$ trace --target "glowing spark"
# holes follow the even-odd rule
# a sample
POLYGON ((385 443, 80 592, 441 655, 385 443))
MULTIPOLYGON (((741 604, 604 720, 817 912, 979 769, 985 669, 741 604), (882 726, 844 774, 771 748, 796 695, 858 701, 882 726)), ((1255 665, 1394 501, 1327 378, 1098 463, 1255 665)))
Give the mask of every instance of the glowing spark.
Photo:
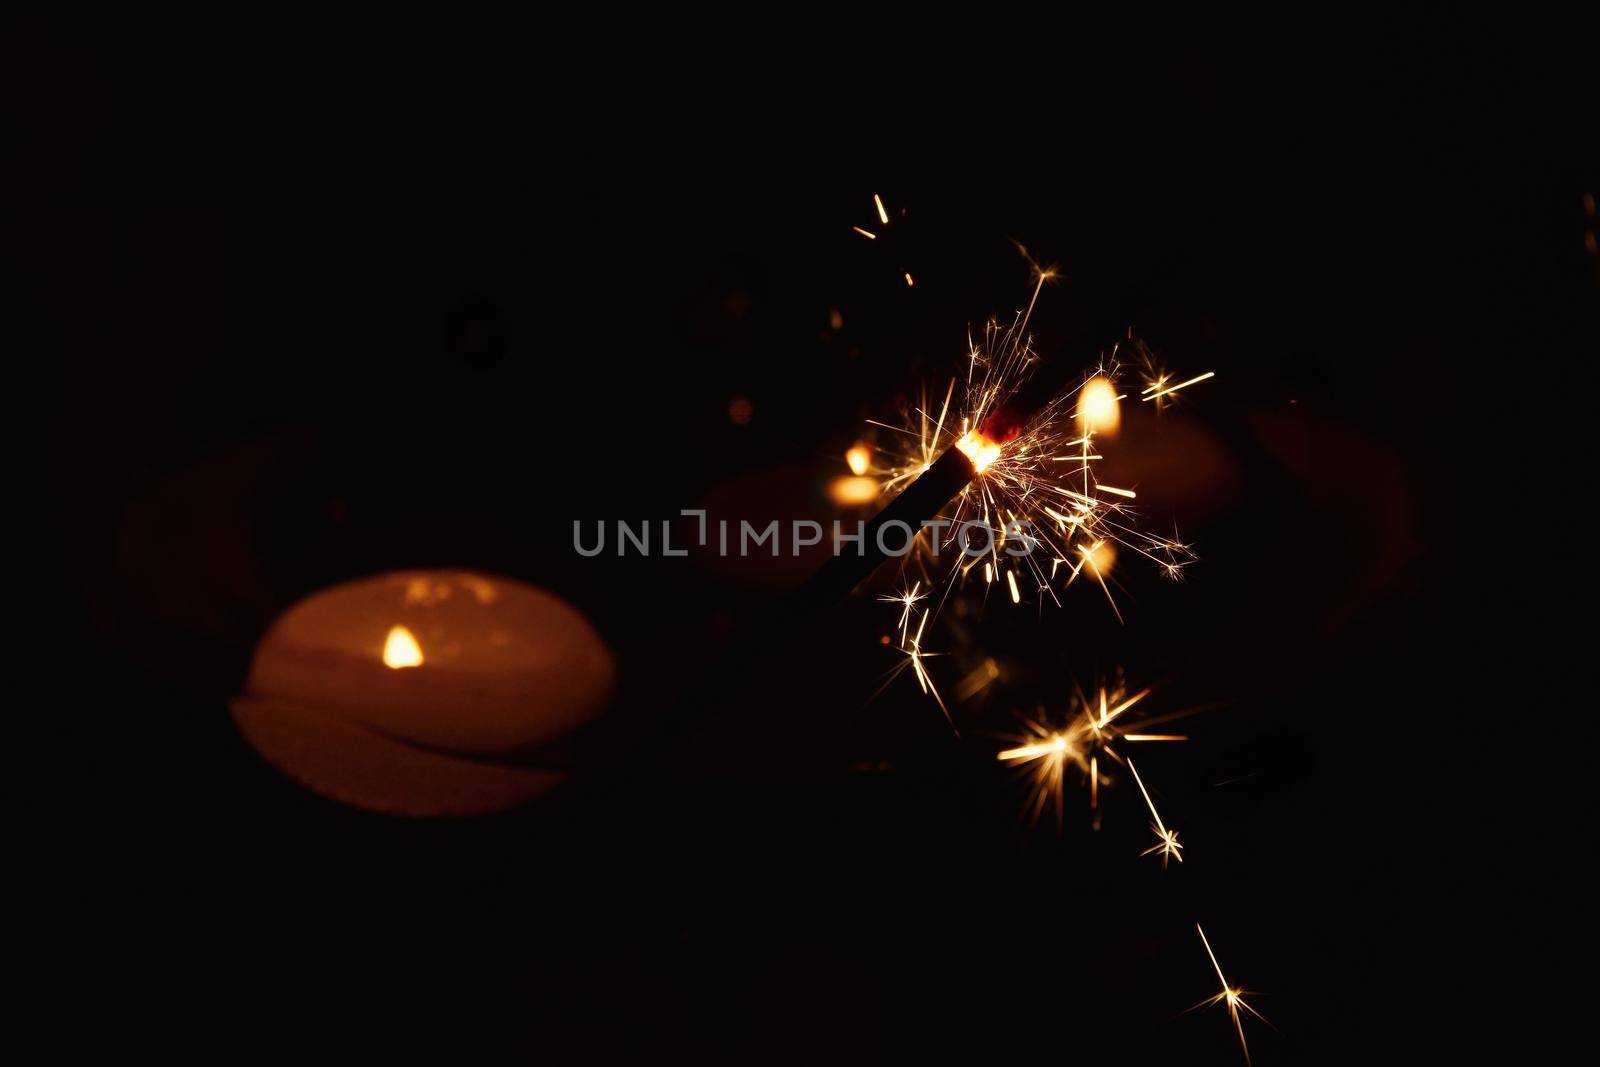
POLYGON ((888 225, 890 220, 884 204, 881 198, 878 194, 874 194, 873 198, 880 220, 884 225, 888 225))
POLYGON ((1141 391, 1141 401, 1154 401, 1156 409, 1160 412, 1172 399, 1172 395, 1189 386, 1215 377, 1215 372, 1209 371, 1176 384, 1171 384, 1172 376, 1166 371, 1158 366, 1152 353, 1143 343, 1130 337, 1128 344, 1134 356, 1142 366, 1145 386, 1141 391))
POLYGON ((390 668, 397 670, 423 665, 424 659, 420 646, 412 633, 405 626, 397 625, 391 628, 387 635, 382 655, 383 662, 390 668))
POLYGON ((871 424, 915 438, 915 443, 910 449, 891 455, 890 477, 884 485, 885 493, 896 491, 923 473, 937 460, 944 450, 945 426, 956 384, 952 378, 937 417, 930 417, 925 386, 917 410, 919 423, 914 429, 877 422, 871 424))
POLYGON ((1202 374, 1172 386, 1164 386, 1164 378, 1158 380, 1143 390, 1142 402, 1153 400, 1169 395, 1189 386, 1215 377, 1215 371, 1202 374))
MULTIPOLYGON (((1151 693, 1148 687, 1130 695, 1120 683, 1114 689, 1101 685, 1091 699, 1079 691, 1070 704, 1071 713, 1061 720, 1041 707, 1034 717, 1021 719, 1027 732, 1009 738, 1014 743, 997 754, 999 761, 1032 765, 1032 790, 1024 807, 1035 819, 1052 800, 1061 808, 1065 765, 1070 763, 1081 771, 1088 786, 1091 810, 1098 810, 1101 788, 1115 783, 1104 771, 1108 764, 1132 764, 1119 750, 1122 742, 1169 741, 1184 740, 1181 736, 1143 732, 1142 727, 1193 713, 1196 709, 1141 718, 1124 726, 1121 718, 1151 693)), ((1181 858, 1179 838, 1161 823, 1141 780, 1138 785, 1157 823, 1158 847, 1166 859, 1181 858)))
POLYGON ((876 240, 876 235, 858 226, 852 226, 852 229, 856 232, 869 239, 876 240))
POLYGON ((1003 750, 997 754, 997 760, 1004 761, 1031 760, 1064 752, 1066 747, 1065 739, 1057 734, 1047 742, 1034 744, 1003 750))
POLYGON ((925 598, 926 594, 918 594, 922 583, 918 580, 911 588, 893 596, 879 597, 880 602, 900 604, 902 609, 898 625, 901 632, 901 643, 905 642, 910 615, 915 605, 921 600, 925 598))
POLYGON ((1155 821, 1152 828, 1159 838, 1158 844, 1140 854, 1160 853, 1164 870, 1169 860, 1175 858, 1181 863, 1183 859, 1181 852, 1182 846, 1178 841, 1177 833, 1165 827, 1131 759, 1126 762, 1155 821))
POLYGON ((914 287, 914 281, 912 276, 909 272, 905 272, 904 277, 908 287, 914 287))
POLYGON ((930 612, 925 608, 918 630, 908 645, 903 646, 900 650, 907 656, 919 685, 923 692, 932 696, 954 732, 959 736, 959 732, 948 709, 945 704, 923 662, 930 655, 922 650, 921 642, 930 612))
POLYGON ((1067 736, 1061 732, 1047 733, 1040 727, 1030 724, 1039 734, 1038 739, 1017 747, 1004 750, 997 754, 997 760, 1019 764, 1038 763, 1033 772, 1033 791, 1027 805, 1031 820, 1036 822, 1046 806, 1053 798, 1058 830, 1064 813, 1064 773, 1066 764, 1078 762, 1079 754, 1067 736))
POLYGON ((1222 987, 1222 991, 1192 1007, 1190 1011, 1220 1003, 1226 1003, 1229 1014, 1239 1038, 1246 1063, 1250 1065, 1250 1055, 1242 1025, 1241 1009, 1249 1012, 1263 1022, 1268 1022, 1258 1011, 1244 1001, 1245 989, 1230 987, 1211 948, 1202 928, 1197 922, 1196 927, 1222 987))
MULTIPOLYGON (((1078 690, 1069 706, 1069 714, 1060 719, 1040 707, 1034 717, 1021 719, 1027 732, 1008 738, 1014 743, 996 757, 1004 762, 1027 763, 1042 761, 1033 768, 1032 791, 1024 807, 1036 817, 1053 798, 1059 807, 1064 786, 1064 763, 1071 763, 1082 772, 1089 789, 1090 810, 1098 811, 1102 787, 1116 784, 1114 778, 1105 773, 1109 765, 1133 765, 1121 750, 1124 743, 1183 741, 1184 735, 1148 733, 1147 726, 1196 713, 1198 707, 1154 716, 1136 717, 1127 714, 1152 692, 1148 687, 1129 695, 1121 683, 1113 687, 1099 686, 1092 697, 1078 690), (1125 716, 1136 721, 1123 722, 1125 716)), ((1162 853, 1164 864, 1173 857, 1182 860, 1179 836, 1162 824, 1142 781, 1134 771, 1135 780, 1156 823, 1154 829, 1159 840, 1153 851, 1162 853)))
POLYGON ((1007 578, 1013 603, 1020 603, 1020 594, 1015 575, 1015 571, 1007 569, 1007 578))
POLYGON ((1111 698, 1102 686, 1099 696, 1101 711, 1100 719, 1097 725, 1097 729, 1103 729, 1108 726, 1110 722, 1132 707, 1149 694, 1151 690, 1147 688, 1120 702, 1113 708, 1106 710, 1111 698))

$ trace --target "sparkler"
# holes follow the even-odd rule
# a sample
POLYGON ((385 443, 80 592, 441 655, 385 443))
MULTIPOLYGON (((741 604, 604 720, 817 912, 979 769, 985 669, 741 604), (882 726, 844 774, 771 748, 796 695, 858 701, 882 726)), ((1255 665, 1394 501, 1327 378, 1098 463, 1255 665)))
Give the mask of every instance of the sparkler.
MULTIPOLYGON (((1156 536, 1136 527, 1135 489, 1106 484, 1097 477, 1098 439, 1113 435, 1119 426, 1118 347, 1075 387, 1057 395, 1025 421, 1016 419, 1010 411, 1039 360, 1027 328, 1040 294, 1055 272, 1030 261, 1036 279, 1028 304, 1006 327, 990 319, 978 340, 969 338, 964 378, 951 378, 938 405, 930 404, 927 392, 900 425, 873 421, 893 435, 874 457, 885 495, 920 483, 937 462, 955 452, 968 457, 973 475, 917 536, 902 568, 920 574, 917 583, 943 587, 936 608, 970 577, 981 572, 984 592, 998 583, 1013 604, 1036 600, 1061 604, 1059 594, 1083 577, 1098 585, 1118 622, 1123 619, 1109 577, 1121 549, 1155 563, 1163 575, 1176 581, 1196 554, 1179 539, 1156 536)), ((1145 397, 1159 405, 1177 391, 1214 376, 1212 371, 1174 384, 1166 373, 1149 369, 1145 397)), ((1129 339, 1148 369, 1155 366, 1145 345, 1129 339)), ((1098 793, 1099 777, 1090 775, 1091 794, 1098 793)), ((1096 753, 1087 757, 1097 770, 1096 753)), ((902 611, 902 645, 906 620, 902 611)))
MULTIPOLYGON (((1108 579, 1120 548, 1154 562, 1165 576, 1177 579, 1196 556, 1181 540, 1153 535, 1136 527, 1135 489, 1106 484, 1097 478, 1098 439, 1115 434, 1119 424, 1118 347, 1075 387, 1055 397, 1024 422, 1009 410, 1039 361, 1027 329, 1040 292, 1054 271, 1034 265, 1035 284, 1027 307, 1005 326, 991 319, 977 340, 970 338, 964 378, 952 378, 940 403, 930 406, 927 394, 900 424, 872 421, 893 434, 879 454, 883 491, 889 495, 917 479, 939 455, 953 449, 967 455, 977 475, 942 513, 940 525, 923 534, 911 561, 932 583, 941 560, 946 591, 981 569, 984 585, 1002 584, 1014 604, 1037 597, 1060 604, 1058 593, 1085 575, 1099 585, 1118 620, 1122 618, 1108 579), (962 394, 951 411, 958 383, 962 394)), ((1145 395, 1158 403, 1178 390, 1215 376, 1210 372, 1175 384, 1159 374, 1145 395)))
MULTIPOLYGON (((1108 579, 1121 548, 1149 559, 1174 580, 1196 556, 1187 544, 1141 531, 1134 523, 1135 489, 1105 484, 1096 475, 1097 437, 1113 435, 1119 426, 1118 347, 1075 387, 1055 396, 1024 421, 1010 410, 1039 360, 1027 327, 1044 285, 1057 277, 1056 269, 1042 265, 1017 246, 1032 270, 1035 283, 1026 306, 1006 326, 991 318, 976 342, 969 333, 965 375, 952 378, 936 408, 923 388, 921 402, 899 425, 869 420, 897 436, 875 454, 857 445, 846 456, 854 475, 880 475, 883 495, 896 498, 918 491, 921 504, 938 495, 924 484, 957 453, 967 457, 969 468, 934 479, 951 494, 938 503, 929 528, 918 530, 902 568, 920 569, 922 581, 945 586, 935 609, 982 564, 984 586, 1001 583, 1013 604, 1035 599, 1060 604, 1059 593, 1086 574, 1099 585, 1119 623, 1123 619, 1108 579), (974 553, 970 535, 981 529, 986 545, 974 553), (958 381, 962 387, 960 400, 951 411, 958 381)), ((1215 376, 1210 371, 1177 383, 1130 333, 1128 343, 1145 368, 1146 386, 1140 396, 1160 408, 1174 393, 1215 376)), ((878 223, 886 228, 892 220, 880 194, 872 195, 878 223)), ((904 647, 909 605, 901 604, 901 643, 904 647)), ((860 235, 876 241, 877 233, 854 225, 860 235)), ((856 572, 863 579, 876 564, 856 572)))
MULTIPOLYGON (((858 554, 836 554, 788 600, 773 625, 747 629, 704 686, 690 688, 680 709, 660 723, 670 738, 677 738, 687 722, 716 708, 747 672, 726 669, 729 661, 755 660, 787 647, 785 629, 847 595, 886 559, 879 533, 895 521, 919 529, 924 520, 948 515, 948 536, 925 530, 913 541, 922 548, 909 565, 926 565, 977 525, 998 532, 984 553, 970 557, 952 552, 939 597, 931 578, 914 578, 896 594, 878 598, 899 610, 897 651, 904 657, 889 679, 908 669, 951 726, 957 725, 929 669, 925 638, 945 599, 982 563, 985 587, 1003 581, 1013 604, 1034 596, 1059 603, 1058 593, 1084 575, 1096 581, 1121 619, 1107 579, 1120 549, 1150 559, 1174 578, 1195 556, 1186 544, 1143 532, 1133 525, 1135 489, 1104 484, 1095 474, 1099 440, 1116 432, 1120 409, 1118 349, 1071 389, 1057 396, 1024 421, 1013 419, 1010 409, 1039 360, 1027 330, 1038 296, 1054 272, 1034 264, 1035 284, 1027 306, 1006 327, 991 319, 976 342, 969 336, 965 375, 952 378, 939 404, 929 404, 927 393, 904 426, 884 425, 898 437, 889 447, 854 447, 847 458, 855 478, 877 477, 887 504, 864 528, 858 554), (1006 550, 1016 544, 1029 550, 1015 555, 1006 550)), ((1030 769, 1034 786, 1027 805, 1036 821, 1052 801, 1061 824, 1068 765, 1084 774, 1097 820, 1101 786, 1114 784, 1106 768, 1126 763, 1152 816, 1159 844, 1145 852, 1183 860, 1176 832, 1167 828, 1133 763, 1123 754, 1122 745, 1185 740, 1182 735, 1149 732, 1160 719, 1124 717, 1150 693, 1100 687, 1093 702, 1078 692, 1075 714, 1062 726, 1052 726, 1042 710, 1014 746, 997 753, 999 761, 1030 769)), ((1215 376, 1210 372, 1174 383, 1164 370, 1148 372, 1140 399, 1161 408, 1174 394, 1215 376)), ((1226 1003, 1248 1060, 1240 1009, 1259 1015, 1226 980, 1211 954, 1223 991, 1202 1004, 1226 1003)), ((958 686, 961 698, 986 688, 1000 673, 990 658, 958 686)), ((635 766, 658 761, 659 746, 635 745, 632 764, 619 761, 611 781, 621 781, 635 766)), ((880 197, 874 197, 880 224, 891 222, 880 197)), ((875 242, 878 235, 857 225, 856 232, 875 242)))
MULTIPOLYGON (((905 657, 888 679, 910 667, 923 693, 930 694, 954 731, 955 723, 927 668, 923 640, 930 619, 981 565, 984 592, 1001 583, 1013 605, 1028 599, 1060 604, 1060 594, 1084 576, 1098 584, 1119 623, 1123 617, 1108 579, 1120 549, 1153 562, 1164 576, 1177 580, 1196 554, 1176 536, 1164 538, 1139 529, 1134 511, 1137 489, 1106 484, 1096 475, 1100 441, 1119 432, 1121 403, 1130 397, 1119 388, 1121 342, 1079 381, 1021 420, 1011 410, 1039 360, 1027 328, 1040 293, 1055 272, 1029 259, 1036 280, 1027 305, 1006 326, 991 318, 976 341, 969 335, 965 374, 952 377, 939 404, 930 404, 927 392, 899 425, 874 421, 892 436, 874 452, 857 445, 847 457, 854 475, 879 477, 882 494, 898 503, 915 496, 916 506, 885 508, 911 514, 937 502, 932 528, 919 531, 903 566, 901 592, 878 599, 899 608, 897 651, 905 657), (985 550, 973 554, 968 535, 981 527, 987 539, 985 550), (928 601, 912 636, 909 623, 922 601, 928 601), (959 454, 966 464, 952 474, 949 461, 959 454)), ((1112 690, 1101 684, 1093 701, 1079 692, 1065 723, 1053 723, 1043 706, 996 759, 1026 770, 1032 784, 1024 809, 1034 823, 1053 805, 1059 832, 1064 815, 1068 767, 1083 776, 1099 828, 1101 786, 1114 782, 1105 769, 1125 764, 1148 810, 1157 842, 1140 856, 1159 855, 1164 871, 1172 859, 1184 862, 1179 834, 1165 823, 1125 745, 1186 740, 1185 735, 1154 732, 1149 728, 1176 715, 1131 720, 1123 717, 1151 692, 1149 688, 1129 695, 1120 684, 1112 690)), ((1180 378, 1158 365, 1149 349, 1130 334, 1125 343, 1143 378, 1137 399, 1161 413, 1185 390, 1215 377, 1214 370, 1180 378)), ((1197 1006, 1225 1003, 1249 1065, 1242 1010, 1264 1019, 1226 979, 1199 924, 1196 925, 1223 990, 1197 1006)), ((991 658, 957 687, 962 700, 988 686, 999 674, 991 658)), ((872 196, 880 225, 891 224, 883 199, 872 196)), ((878 235, 857 225, 855 231, 874 242, 878 235)))
POLYGON ((1239 1039, 1246 1063, 1250 1064, 1250 1055, 1242 1024, 1241 1008, 1270 1026, 1265 1017, 1243 1000, 1246 990, 1230 986, 1220 967, 1201 926, 1196 922, 1197 930, 1222 987, 1221 992, 1187 1009, 1191 1011, 1221 1003, 1225 1003, 1239 1039))

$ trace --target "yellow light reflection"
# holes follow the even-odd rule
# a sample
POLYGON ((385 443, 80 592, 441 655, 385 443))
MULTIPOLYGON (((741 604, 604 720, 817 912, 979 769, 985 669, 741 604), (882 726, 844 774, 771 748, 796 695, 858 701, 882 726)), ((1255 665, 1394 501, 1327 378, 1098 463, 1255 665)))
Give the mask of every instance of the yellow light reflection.
POLYGON ((846 462, 852 473, 857 476, 865 475, 869 470, 873 457, 873 450, 863 442, 856 442, 845 454, 846 462))
POLYGON ((1076 413, 1076 417, 1079 428, 1086 433, 1114 434, 1120 425, 1119 397, 1115 387, 1110 381, 1102 377, 1096 377, 1089 380, 1080 391, 1076 413))
POLYGON ((828 490, 830 498, 836 503, 845 506, 855 506, 869 503, 878 497, 881 487, 874 478, 862 476, 845 476, 836 479, 830 483, 828 490))

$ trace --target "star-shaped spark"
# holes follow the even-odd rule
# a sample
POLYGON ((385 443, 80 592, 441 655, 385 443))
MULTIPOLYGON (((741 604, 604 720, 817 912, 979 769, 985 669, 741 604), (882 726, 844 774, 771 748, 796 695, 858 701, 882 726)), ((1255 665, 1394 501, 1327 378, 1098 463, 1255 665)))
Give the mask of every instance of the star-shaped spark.
POLYGON ((1130 757, 1126 762, 1138 785, 1154 820, 1152 827, 1158 838, 1158 844, 1144 851, 1141 856, 1160 853, 1164 870, 1170 860, 1175 858, 1179 863, 1183 862, 1181 851, 1183 846, 1179 843, 1176 831, 1168 829, 1164 824, 1130 757))
MULTIPOLYGON (((924 651, 921 642, 932 609, 925 608, 917 630, 907 643, 903 638, 897 650, 907 657, 889 675, 879 693, 909 664, 924 694, 931 695, 954 732, 959 738, 959 732, 945 703, 923 661, 939 654, 924 651)), ((907 613, 911 607, 907 605, 907 613)))
POLYGON ((1246 1064, 1250 1065, 1250 1055, 1242 1025, 1241 1009, 1248 1012, 1270 1026, 1270 1022, 1243 999, 1246 992, 1243 988, 1230 986, 1221 969, 1202 928, 1197 922, 1196 927, 1222 986, 1222 992, 1195 1005, 1187 1010, 1192 1011, 1225 1002, 1240 1041, 1246 1064))
POLYGON ((1026 723, 1036 736, 1027 743, 997 753, 997 760, 1019 764, 1038 763, 1033 770, 1033 791, 1028 802, 1029 820, 1036 822, 1049 802, 1053 799, 1058 830, 1063 817, 1065 769, 1068 764, 1082 765, 1082 755, 1065 732, 1051 732, 1035 721, 1026 723))
POLYGON ((915 606, 919 601, 925 599, 926 595, 919 592, 922 583, 919 579, 910 588, 891 596, 883 596, 878 598, 880 602, 898 604, 903 606, 898 624, 901 634, 900 639, 902 646, 906 643, 909 621, 915 606))
POLYGON ((1141 392, 1141 401, 1146 402, 1154 401, 1158 410, 1162 409, 1164 399, 1184 388, 1215 377, 1215 371, 1209 371, 1176 384, 1171 383, 1171 376, 1163 371, 1146 376, 1146 387, 1141 392))
MULTIPOLYGON (((1123 743, 1168 742, 1186 741, 1186 735, 1146 732, 1148 726, 1191 713, 1186 711, 1128 722, 1121 717, 1152 692, 1148 687, 1130 695, 1120 682, 1114 686, 1100 685, 1092 698, 1078 690, 1071 705, 1078 710, 1061 725, 1052 725, 1051 717, 1041 708, 1033 718, 1022 718, 1028 733, 1010 737, 1016 746, 997 753, 998 760, 1020 766, 1032 764, 1032 789, 1025 808, 1035 822, 1052 800, 1060 823, 1068 763, 1082 771, 1098 828, 1100 786, 1114 781, 1104 771, 1105 765, 1130 763, 1120 749, 1123 743)), ((1181 857, 1175 832, 1165 831, 1164 825, 1158 834, 1166 844, 1157 846, 1166 858, 1181 857)))

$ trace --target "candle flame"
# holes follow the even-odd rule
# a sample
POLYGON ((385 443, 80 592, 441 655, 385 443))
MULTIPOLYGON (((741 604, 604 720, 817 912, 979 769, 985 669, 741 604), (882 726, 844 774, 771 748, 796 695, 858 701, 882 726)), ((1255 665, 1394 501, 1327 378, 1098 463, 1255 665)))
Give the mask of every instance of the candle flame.
POLYGON ((405 626, 397 625, 391 628, 387 636, 382 655, 383 662, 390 668, 396 670, 418 666, 425 662, 420 646, 412 633, 405 626))

